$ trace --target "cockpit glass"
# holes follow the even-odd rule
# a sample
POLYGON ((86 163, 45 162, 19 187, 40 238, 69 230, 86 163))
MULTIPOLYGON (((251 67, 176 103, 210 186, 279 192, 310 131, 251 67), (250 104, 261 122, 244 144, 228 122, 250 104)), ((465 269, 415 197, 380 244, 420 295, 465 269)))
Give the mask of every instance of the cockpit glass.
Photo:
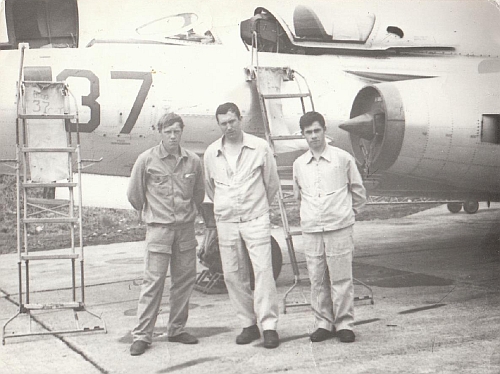
POLYGON ((135 31, 144 38, 159 40, 164 39, 202 43, 214 43, 214 38, 207 24, 196 14, 192 13, 182 13, 160 18, 139 27, 135 31))

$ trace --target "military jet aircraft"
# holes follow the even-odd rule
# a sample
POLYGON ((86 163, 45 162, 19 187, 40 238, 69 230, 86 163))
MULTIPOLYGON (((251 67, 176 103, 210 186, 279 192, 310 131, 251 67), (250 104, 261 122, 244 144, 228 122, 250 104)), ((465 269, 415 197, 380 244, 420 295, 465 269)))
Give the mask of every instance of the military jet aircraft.
MULTIPOLYGON (((375 195, 436 197, 466 201, 465 211, 476 212, 478 201, 500 201, 500 9, 496 2, 484 0, 369 0, 224 2, 108 0, 0 0, 0 159, 15 158, 17 103, 17 83, 21 72, 25 80, 66 81, 75 97, 79 116, 83 157, 103 160, 84 170, 91 174, 128 176, 138 154, 157 143, 155 122, 164 111, 174 111, 185 118, 184 145, 200 154, 220 135, 214 115, 215 108, 222 102, 233 101, 241 107, 246 131, 263 137, 264 131, 258 84, 252 75, 258 67, 273 67, 284 72, 278 88, 285 90, 299 77, 303 77, 313 97, 315 109, 326 115, 327 134, 333 144, 354 154, 362 169, 369 192, 375 195), (21 65, 19 43, 29 43, 21 65)), ((297 100, 273 100, 271 131, 278 135, 296 135, 302 108, 297 100)), ((288 165, 307 147, 302 139, 275 142, 279 164, 288 165)), ((4 164, 0 164, 0 173, 13 172, 4 164)), ((450 204, 450 211, 459 211, 463 206, 450 204)))

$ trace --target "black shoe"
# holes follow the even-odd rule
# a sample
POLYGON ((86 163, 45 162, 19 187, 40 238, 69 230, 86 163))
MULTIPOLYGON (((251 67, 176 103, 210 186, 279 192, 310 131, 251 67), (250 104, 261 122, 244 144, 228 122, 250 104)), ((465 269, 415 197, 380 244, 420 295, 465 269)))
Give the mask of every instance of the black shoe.
POLYGON ((337 333, 338 336, 340 341, 344 343, 351 343, 355 341, 355 335, 353 331, 352 330, 342 329, 343 330, 339 330, 337 333))
POLYGON ((264 347, 267 348, 275 348, 279 346, 279 338, 278 333, 274 330, 264 330, 263 334, 264 336, 264 347))
POLYGON ((257 325, 252 325, 252 326, 245 328, 243 328, 242 332, 237 336, 236 340, 236 344, 242 345, 251 343, 252 342, 260 338, 260 333, 259 329, 257 325))
POLYGON ((198 339, 190 334, 186 332, 182 332, 181 334, 175 336, 169 337, 168 336, 168 341, 171 342, 176 342, 184 344, 196 344, 198 343, 198 339))
POLYGON ((130 348, 130 353, 133 357, 134 356, 142 355, 148 347, 150 345, 146 342, 141 340, 136 340, 138 341, 134 341, 130 348))
POLYGON ((321 328, 319 328, 311 334, 310 337, 311 342, 321 342, 331 338, 335 335, 335 333, 331 331, 321 328))

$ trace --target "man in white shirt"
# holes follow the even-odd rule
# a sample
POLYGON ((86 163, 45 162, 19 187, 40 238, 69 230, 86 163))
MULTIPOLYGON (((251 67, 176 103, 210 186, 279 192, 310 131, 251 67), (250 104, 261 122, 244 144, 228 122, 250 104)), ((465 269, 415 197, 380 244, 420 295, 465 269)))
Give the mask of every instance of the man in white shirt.
POLYGON ((315 316, 315 324, 317 328, 310 336, 312 342, 323 341, 337 335, 341 342, 354 342, 355 336, 353 331, 354 321, 354 295, 352 271, 352 260, 354 247, 353 236, 353 227, 355 220, 355 215, 365 203, 366 195, 362 180, 354 159, 349 153, 327 144, 325 135, 326 127, 324 118, 319 112, 308 112, 300 118, 300 127, 309 147, 308 151, 295 160, 293 167, 294 193, 300 205, 301 226, 305 243, 309 244, 305 252, 311 284, 311 306, 315 316))
POLYGON ((242 118, 238 107, 233 103, 226 103, 219 106, 216 111, 216 118, 223 136, 208 147, 204 155, 206 193, 214 203, 214 213, 217 225, 220 252, 225 281, 229 296, 243 327, 243 331, 236 338, 236 344, 248 344, 260 338, 259 323, 263 330, 265 348, 276 348, 279 344, 279 337, 277 332, 278 314, 277 292, 272 267, 269 208, 279 188, 279 179, 273 153, 266 141, 242 131, 242 118), (249 265, 247 256, 252 264, 255 277, 255 292, 251 292, 249 265))

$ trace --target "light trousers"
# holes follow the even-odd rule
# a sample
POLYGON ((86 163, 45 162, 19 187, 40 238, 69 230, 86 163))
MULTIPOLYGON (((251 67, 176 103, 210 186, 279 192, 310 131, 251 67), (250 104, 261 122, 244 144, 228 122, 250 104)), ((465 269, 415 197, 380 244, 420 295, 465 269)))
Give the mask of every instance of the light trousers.
POLYGON ((353 330, 354 324, 354 292, 352 270, 352 261, 354 248, 353 233, 353 226, 338 230, 314 233, 303 233, 304 242, 308 244, 305 251, 307 266, 311 284, 311 306, 315 319, 315 327, 330 330, 335 327, 337 331, 344 329, 353 330))
POLYGON ((243 328, 249 327, 259 322, 263 330, 276 330, 279 314, 276 285, 274 280, 272 266, 271 237, 269 215, 265 214, 255 219, 245 222, 217 222, 219 246, 225 281, 229 297, 243 328), (252 263, 255 280, 255 286, 253 294, 250 285, 250 274, 249 259, 252 263))

